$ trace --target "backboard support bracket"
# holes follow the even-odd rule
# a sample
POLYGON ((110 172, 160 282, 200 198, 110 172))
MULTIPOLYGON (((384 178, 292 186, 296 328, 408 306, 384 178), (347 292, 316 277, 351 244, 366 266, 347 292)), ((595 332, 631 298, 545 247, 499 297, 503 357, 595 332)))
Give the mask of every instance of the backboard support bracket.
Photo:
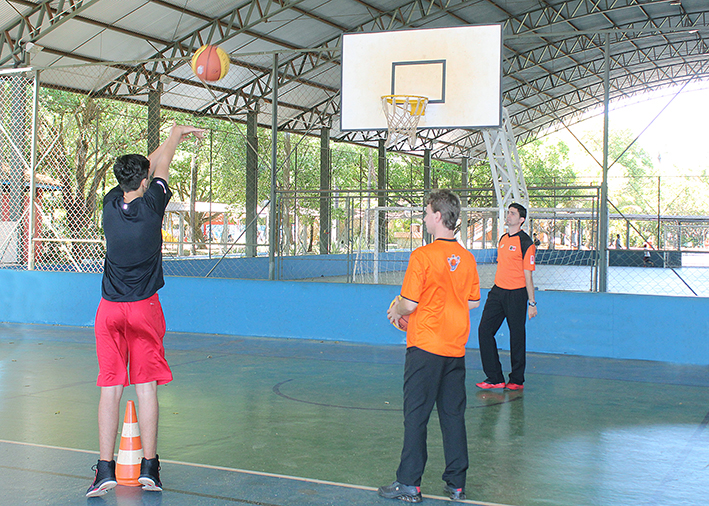
MULTIPOLYGON (((506 107, 502 107, 502 125, 498 128, 487 128, 482 130, 493 180, 498 207, 498 232, 500 236, 504 233, 502 225, 505 221, 507 208, 514 202, 520 203, 529 211, 529 197, 526 184, 520 162, 509 113, 506 107)), ((524 222, 523 229, 529 233, 529 217, 524 222)))

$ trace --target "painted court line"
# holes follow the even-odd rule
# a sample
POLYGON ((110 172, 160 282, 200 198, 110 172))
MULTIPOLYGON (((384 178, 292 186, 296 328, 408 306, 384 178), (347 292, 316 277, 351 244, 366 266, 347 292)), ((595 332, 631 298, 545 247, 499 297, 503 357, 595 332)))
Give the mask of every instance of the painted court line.
MULTIPOLYGON (((161 459, 161 463, 166 463, 190 467, 230 472, 255 476, 267 477, 300 482, 345 488, 358 490, 369 491, 376 493, 377 489, 372 487, 308 478, 249 470, 204 464, 199 464, 173 460, 165 460, 161 459)), ((94 451, 64 447, 0 439, 0 443, 4 443, 14 445, 66 451, 94 455, 98 455, 98 452, 94 451)), ((475 501, 469 500, 457 501, 457 503, 481 506, 513 506, 508 504, 475 501)), ((422 494, 426 498, 441 501, 449 501, 441 496, 422 494)))

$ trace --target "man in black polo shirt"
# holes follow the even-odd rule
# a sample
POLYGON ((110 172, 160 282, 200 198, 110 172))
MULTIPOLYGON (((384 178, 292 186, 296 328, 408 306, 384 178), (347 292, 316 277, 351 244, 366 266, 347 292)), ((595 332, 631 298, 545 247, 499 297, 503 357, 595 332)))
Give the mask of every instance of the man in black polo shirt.
POLYGON ((148 157, 136 154, 123 155, 116 160, 113 171, 119 184, 104 197, 103 223, 106 242, 106 254, 102 284, 102 298, 96 315, 95 330, 99 372, 97 383, 101 390, 98 412, 100 454, 94 481, 87 491, 86 497, 101 496, 116 485, 114 450, 119 421, 119 408, 124 387, 135 383, 140 410, 139 425, 144 455, 142 460, 139 481, 146 490, 162 491, 157 452, 158 405, 157 386, 172 381, 172 374, 164 355, 163 339, 166 327, 157 292, 164 284, 162 266, 162 222, 165 209, 172 195, 168 186, 169 168, 178 144, 191 135, 201 139, 205 131, 191 126, 173 125, 167 140, 148 157))

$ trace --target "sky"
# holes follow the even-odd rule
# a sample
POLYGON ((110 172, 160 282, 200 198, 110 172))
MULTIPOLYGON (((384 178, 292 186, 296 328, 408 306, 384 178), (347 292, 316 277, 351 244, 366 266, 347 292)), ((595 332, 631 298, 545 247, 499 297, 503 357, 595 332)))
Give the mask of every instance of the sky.
MULTIPOLYGON (((680 88, 668 88, 659 93, 645 95, 637 97, 632 101, 619 102, 611 105, 609 120, 611 130, 628 129, 636 136, 648 127, 636 142, 652 157, 656 172, 662 175, 699 175, 704 171, 709 172, 709 82, 693 86, 689 85, 670 102, 671 98, 678 92, 680 88), (652 119, 661 112, 659 116, 653 123, 652 119), (668 104, 667 109, 661 111, 668 104)), ((602 114, 569 127, 577 137, 582 138, 586 130, 603 131, 603 118, 602 114)), ((550 139, 560 138, 571 148, 572 156, 576 159, 588 157, 572 135, 563 130, 550 135, 550 139)), ((588 165, 581 162, 580 166, 594 167, 595 162, 589 161, 588 165)))

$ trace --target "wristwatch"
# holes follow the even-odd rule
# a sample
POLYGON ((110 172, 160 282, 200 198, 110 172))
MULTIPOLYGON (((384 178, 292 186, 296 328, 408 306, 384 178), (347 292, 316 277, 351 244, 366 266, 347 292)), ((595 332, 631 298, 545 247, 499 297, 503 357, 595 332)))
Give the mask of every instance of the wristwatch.
POLYGON ((536 307, 537 303, 534 301, 530 301, 529 300, 528 305, 532 307, 536 307))

